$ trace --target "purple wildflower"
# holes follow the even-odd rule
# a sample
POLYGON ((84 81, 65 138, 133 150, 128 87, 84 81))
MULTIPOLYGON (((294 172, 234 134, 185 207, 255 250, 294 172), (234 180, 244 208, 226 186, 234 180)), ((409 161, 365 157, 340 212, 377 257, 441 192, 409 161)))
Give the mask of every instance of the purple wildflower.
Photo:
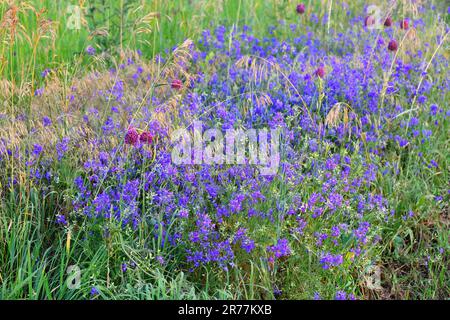
POLYGON ((94 47, 90 46, 89 45, 86 49, 86 53, 91 56, 95 55, 96 51, 94 47))

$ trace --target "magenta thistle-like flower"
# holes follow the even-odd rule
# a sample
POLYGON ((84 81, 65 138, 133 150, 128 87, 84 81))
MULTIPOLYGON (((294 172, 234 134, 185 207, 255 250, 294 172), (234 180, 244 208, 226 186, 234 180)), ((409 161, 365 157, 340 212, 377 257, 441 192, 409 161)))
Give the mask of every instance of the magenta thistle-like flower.
POLYGON ((296 12, 299 14, 303 14, 305 11, 305 6, 302 2, 301 4, 298 4, 296 8, 296 12))
POLYGON ((178 90, 180 90, 181 89, 183 85, 182 81, 178 79, 174 79, 171 84, 171 88, 178 90))
POLYGON ((406 30, 409 28, 409 21, 406 19, 402 19, 404 20, 401 20, 400 24, 400 28, 406 30))
POLYGON ((139 136, 139 140, 143 143, 150 144, 153 142, 153 137, 151 133, 149 132, 144 132, 139 136))
POLYGON ((323 78, 325 75, 325 71, 324 67, 320 67, 315 71, 315 75, 321 78, 323 78))
POLYGON ((126 144, 135 145, 138 141, 139 139, 139 135, 135 128, 130 128, 126 134, 125 137, 125 142, 126 144))
POLYGON ((398 45, 396 41, 397 40, 392 39, 392 41, 391 39, 388 45, 388 50, 392 51, 396 51, 398 49, 398 45))
POLYGON ((389 27, 391 26, 393 22, 391 17, 388 17, 385 19, 384 26, 389 27))

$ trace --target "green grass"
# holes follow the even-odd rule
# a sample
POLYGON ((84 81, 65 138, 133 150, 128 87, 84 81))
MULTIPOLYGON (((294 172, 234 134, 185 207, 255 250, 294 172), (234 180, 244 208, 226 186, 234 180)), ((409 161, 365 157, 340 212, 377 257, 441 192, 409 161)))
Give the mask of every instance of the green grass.
MULTIPOLYGON (((268 27, 282 20, 296 22, 298 18, 295 12, 296 1, 282 0, 271 1, 253 0, 223 0, 219 1, 197 0, 164 1, 158 0, 144 2, 135 0, 127 1, 89 0, 80 7, 80 29, 74 28, 71 23, 74 12, 69 8, 77 2, 65 0, 61 1, 42 0, 44 1, 13 2, 16 10, 17 22, 8 24, 0 33, 0 75, 18 84, 39 80, 39 73, 45 68, 58 68, 79 63, 79 55, 83 54, 87 46, 91 45, 100 51, 104 51, 116 55, 126 48, 140 49, 147 58, 170 49, 182 42, 187 38, 199 39, 203 30, 208 29, 212 26, 225 25, 239 27, 246 25, 251 26, 255 33, 260 36, 268 34, 268 27), (44 27, 45 20, 50 23, 44 27)), ((344 26, 338 20, 345 12, 341 6, 334 4, 329 27, 337 31, 344 26)), ((330 8, 315 1, 307 1, 309 7, 320 19, 330 8)), ((6 12, 13 7, 4 2, 0 6, 0 17, 7 18, 6 12)), ((356 12, 364 10, 359 2, 350 9, 356 12)), ((286 37, 290 34, 288 22, 283 29, 286 37)), ((322 27, 324 35, 328 29, 328 25, 322 27)))
MULTIPOLYGON (((248 277, 238 271, 216 274, 215 270, 207 268, 197 271, 194 277, 167 266, 153 264, 151 252, 158 251, 160 246, 154 243, 149 232, 151 226, 143 224, 138 231, 140 244, 132 234, 112 233, 108 240, 89 237, 83 231, 68 229, 62 231, 54 225, 54 215, 69 210, 75 193, 71 185, 78 168, 68 161, 59 164, 60 180, 52 192, 44 196, 42 190, 28 181, 20 181, 18 190, 0 194, 0 299, 88 299, 92 285, 99 289, 101 299, 237 299, 272 298, 271 281, 277 272, 283 276, 281 285, 289 299, 311 298, 311 293, 320 287, 323 274, 311 263, 295 263, 309 258, 302 247, 297 248, 297 255, 282 269, 270 274, 262 262, 248 262, 248 277), (77 265, 81 270, 81 290, 70 290, 67 285, 67 267, 77 265), (123 273, 116 267, 129 259, 136 261, 136 267, 123 273), (143 250, 148 242, 155 250, 143 250)), ((148 1, 141 9, 139 1, 88 1, 98 9, 92 13, 87 8, 83 17, 85 21, 80 30, 67 29, 67 8, 71 1, 46 1, 28 1, 35 9, 20 8, 16 37, 13 42, 7 28, 0 31, 0 81, 8 82, 12 92, 7 97, 14 112, 26 110, 31 104, 31 94, 40 84, 40 72, 47 67, 56 70, 61 81, 68 88, 69 79, 96 67, 83 53, 89 44, 104 54, 102 63, 109 66, 125 49, 140 49, 145 57, 150 58, 181 43, 186 38, 200 39, 202 30, 222 24, 239 26, 250 25, 258 36, 267 34, 267 28, 282 19, 295 20, 294 1, 226 0, 217 2, 184 0, 176 1, 148 1), (42 17, 52 20, 52 32, 40 33, 35 12, 44 9, 42 17), (109 37, 94 34, 108 26, 109 37), (149 13, 158 13, 144 18, 149 13)), ((407 150, 399 157, 392 153, 390 160, 397 163, 401 169, 395 180, 380 177, 378 188, 390 196, 390 200, 399 213, 411 210, 424 213, 404 222, 400 218, 383 229, 383 248, 373 254, 382 264, 384 287, 388 289, 369 298, 427 299, 446 298, 450 297, 450 259, 439 251, 449 252, 450 221, 448 204, 432 211, 433 195, 444 193, 450 180, 448 151, 450 143, 448 120, 433 141, 423 145, 421 150, 407 150), (426 151, 431 159, 439 159, 444 168, 439 175, 429 176, 421 164, 420 151, 426 151)), ((334 294, 336 286, 342 287, 356 279, 343 279, 332 275, 325 296, 334 294)), ((332 7, 331 29, 339 30, 342 26, 339 21, 344 9, 332 7)), ((330 9, 316 1, 308 1, 320 17, 330 9)), ((4 1, 0 6, 0 18, 4 18, 8 6, 4 1)), ((274 191, 282 195, 286 186, 273 184, 274 191)), ((283 31, 284 37, 290 37, 289 26, 287 22, 283 31)), ((362 9, 362 4, 356 4, 351 8, 355 13, 362 9)), ((167 249, 161 255, 178 254, 167 249)), ((321 30, 325 38, 328 31, 325 25, 321 30)), ((11 111, 2 105, 0 110, 5 113, 11 111)), ((6 179, 12 171, 0 173, 6 179)), ((0 184, 0 190, 7 189, 0 184)))

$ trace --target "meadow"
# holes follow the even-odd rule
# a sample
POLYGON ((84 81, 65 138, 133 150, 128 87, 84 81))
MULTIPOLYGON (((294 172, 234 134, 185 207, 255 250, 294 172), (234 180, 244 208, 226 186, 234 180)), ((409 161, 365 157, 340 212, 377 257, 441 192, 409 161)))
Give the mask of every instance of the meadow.
POLYGON ((0 4, 0 299, 340 299, 448 299, 450 295, 450 108, 449 29, 450 9, 445 1, 392 1, 274 0, 84 1, 7 1, 0 4), (229 132, 249 134, 234 144, 224 140, 229 132), (264 172, 264 159, 274 154, 275 172, 264 172), (271 152, 264 149, 261 134, 252 141, 251 132, 266 133, 271 152), (239 142, 244 148, 238 161, 239 142))

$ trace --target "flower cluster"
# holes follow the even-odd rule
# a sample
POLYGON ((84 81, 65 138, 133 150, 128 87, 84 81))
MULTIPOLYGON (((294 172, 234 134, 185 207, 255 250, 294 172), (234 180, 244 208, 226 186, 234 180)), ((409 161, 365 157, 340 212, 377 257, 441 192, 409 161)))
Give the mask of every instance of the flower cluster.
POLYGON ((146 131, 143 132, 139 134, 136 129, 132 127, 133 128, 129 128, 125 136, 124 140, 126 144, 133 145, 137 145, 139 142, 145 144, 152 144, 153 140, 153 136, 150 132, 146 131))

